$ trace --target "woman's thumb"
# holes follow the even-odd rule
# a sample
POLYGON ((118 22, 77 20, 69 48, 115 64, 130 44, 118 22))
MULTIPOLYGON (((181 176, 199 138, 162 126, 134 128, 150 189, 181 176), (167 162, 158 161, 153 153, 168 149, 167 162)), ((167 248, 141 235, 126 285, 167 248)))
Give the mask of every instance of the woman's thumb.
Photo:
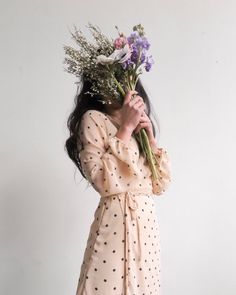
POLYGON ((130 90, 126 95, 124 99, 124 103, 125 103, 131 100, 132 95, 134 94, 138 94, 139 93, 135 90, 130 90))

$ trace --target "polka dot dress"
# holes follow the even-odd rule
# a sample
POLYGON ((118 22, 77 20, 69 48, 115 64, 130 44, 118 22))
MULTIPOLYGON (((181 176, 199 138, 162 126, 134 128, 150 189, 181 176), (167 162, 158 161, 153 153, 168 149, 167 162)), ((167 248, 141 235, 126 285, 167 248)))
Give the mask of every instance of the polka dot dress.
POLYGON ((94 219, 91 225, 77 286, 76 295, 124 295, 161 294, 161 278, 160 243, 159 228, 153 195, 161 195, 167 188, 171 180, 170 169, 171 171, 170 161, 166 151, 160 147, 157 156, 159 177, 157 181, 152 180, 150 169, 143 156, 139 151, 136 139, 132 136, 128 144, 115 136, 119 127, 108 115, 96 110, 89 110, 84 113, 80 126, 80 136, 83 146, 80 153, 81 165, 88 181, 100 195, 99 203, 94 214, 94 219))

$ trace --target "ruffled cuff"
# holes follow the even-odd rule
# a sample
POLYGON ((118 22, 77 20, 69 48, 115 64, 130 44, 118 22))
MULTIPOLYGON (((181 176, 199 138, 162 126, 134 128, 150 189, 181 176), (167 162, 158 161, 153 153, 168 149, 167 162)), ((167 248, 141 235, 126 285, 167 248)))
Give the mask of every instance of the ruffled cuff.
POLYGON ((160 195, 167 190, 171 181, 171 163, 168 154, 166 150, 162 148, 158 148, 159 153, 155 153, 157 160, 156 169, 158 170, 158 174, 160 175, 157 180, 152 180, 153 188, 153 193, 157 195, 160 195))

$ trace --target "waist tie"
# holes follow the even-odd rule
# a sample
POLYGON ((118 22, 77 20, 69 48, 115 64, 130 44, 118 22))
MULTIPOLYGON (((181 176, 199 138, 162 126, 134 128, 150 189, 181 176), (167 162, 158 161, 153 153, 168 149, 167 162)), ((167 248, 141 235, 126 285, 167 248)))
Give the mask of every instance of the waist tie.
POLYGON ((132 248, 132 240, 130 237, 131 230, 130 230, 133 226, 131 223, 136 220, 137 227, 138 243, 139 241, 138 248, 138 259, 140 262, 142 255, 142 248, 141 241, 142 243, 141 231, 138 219, 137 218, 137 212, 138 204, 135 198, 135 194, 131 192, 127 191, 126 193, 125 191, 124 210, 125 230, 124 229, 125 235, 125 295, 128 295, 128 291, 129 289, 128 287, 130 282, 129 279, 129 266, 131 261, 130 252, 132 248), (130 223, 129 217, 130 217, 131 221, 130 223))

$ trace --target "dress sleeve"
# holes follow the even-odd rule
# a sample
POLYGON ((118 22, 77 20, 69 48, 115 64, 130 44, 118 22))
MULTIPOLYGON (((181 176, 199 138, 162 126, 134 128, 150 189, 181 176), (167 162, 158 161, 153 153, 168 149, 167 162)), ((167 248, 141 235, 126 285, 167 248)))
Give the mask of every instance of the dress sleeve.
POLYGON ((137 152, 129 143, 125 143, 124 141, 117 137, 107 133, 106 127, 104 123, 104 118, 102 113, 95 110, 89 110, 83 114, 79 129, 79 135, 82 145, 82 149, 79 154, 80 156, 81 166, 86 178, 94 188, 102 196, 108 195, 113 193, 119 184, 119 181, 115 172, 117 165, 125 165, 129 169, 123 169, 129 173, 136 172, 138 159, 139 156, 137 152))
POLYGON ((153 189, 153 193, 157 195, 160 195, 167 190, 171 181, 171 164, 170 159, 166 150, 162 148, 158 148, 158 152, 156 153, 155 154, 158 163, 156 167, 157 167, 158 173, 159 176, 157 180, 152 180, 153 189))

